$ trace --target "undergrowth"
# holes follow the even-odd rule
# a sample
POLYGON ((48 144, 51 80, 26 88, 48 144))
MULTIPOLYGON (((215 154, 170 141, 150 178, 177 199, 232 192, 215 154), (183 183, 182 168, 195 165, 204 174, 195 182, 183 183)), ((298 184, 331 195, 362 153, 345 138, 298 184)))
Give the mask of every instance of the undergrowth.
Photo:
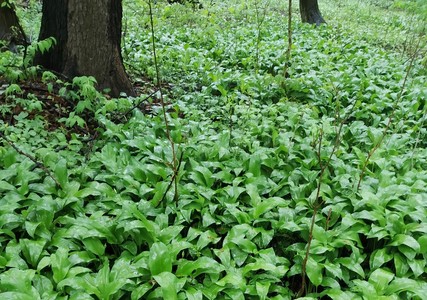
POLYGON ((35 69, 10 83, 14 72, 25 70, 20 54, 0 53, 2 83, 0 120, 0 297, 6 299, 294 299, 300 290, 305 273, 304 299, 424 299, 427 292, 427 163, 426 98, 425 37, 416 25, 393 26, 379 21, 387 8, 404 25, 424 16, 401 6, 383 7, 388 1, 368 1, 359 9, 352 1, 326 2, 320 6, 329 25, 316 28, 294 21, 292 54, 287 71, 289 78, 284 78, 287 42, 286 3, 272 0, 255 5, 255 1, 203 2, 202 9, 194 11, 191 5, 168 4, 159 0, 153 7, 159 77, 154 66, 149 10, 145 1, 127 1, 123 50, 128 69, 139 85, 162 81, 162 96, 154 84, 141 90, 139 97, 112 99, 95 90, 93 77, 81 77, 68 84, 49 72, 39 81, 34 77, 42 71, 35 69), (372 21, 369 34, 359 34, 368 27, 344 18, 346 13, 372 21), (417 32, 413 41, 403 40, 396 32, 417 32), (53 102, 55 120, 42 113, 53 102), (176 178, 177 191, 169 187, 176 178), (382 29, 391 33, 378 36, 382 29), (168 122, 165 127, 163 108, 168 122))

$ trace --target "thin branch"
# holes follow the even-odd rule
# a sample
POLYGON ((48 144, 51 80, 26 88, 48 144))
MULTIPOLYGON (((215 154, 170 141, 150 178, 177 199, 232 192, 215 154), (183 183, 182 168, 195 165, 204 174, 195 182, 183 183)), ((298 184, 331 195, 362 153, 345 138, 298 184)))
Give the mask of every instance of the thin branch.
POLYGON ((156 72, 156 79, 162 107, 163 115, 165 123, 166 134, 171 146, 172 154, 172 163, 173 175, 171 181, 174 182, 175 194, 174 199, 178 199, 178 186, 177 182, 178 164, 176 153, 175 144, 171 136, 169 122, 167 116, 166 108, 161 83, 160 77, 160 73, 157 58, 155 38, 154 25, 152 6, 152 1, 150 0, 148 1, 149 7, 150 21, 152 40, 153 55, 155 68, 156 72))
MULTIPOLYGON (((321 157, 321 147, 324 133, 322 129, 319 137, 319 143, 317 151, 317 155, 319 159, 320 172, 319 172, 317 188, 315 200, 314 199, 313 212, 310 227, 306 250, 301 269, 301 278, 302 276, 301 286, 299 291, 297 297, 301 297, 305 293, 306 287, 306 282, 307 264, 310 252, 312 242, 313 238, 314 227, 318 211, 324 203, 324 200, 319 201, 320 197, 321 187, 323 180, 324 175, 332 160, 333 156, 336 152, 341 142, 341 136, 344 125, 350 117, 355 107, 357 101, 354 102, 347 116, 341 120, 339 127, 336 133, 335 143, 331 152, 325 164, 322 164, 321 157)), ((330 215, 330 211, 328 217, 328 219, 330 215)), ((339 117, 337 113, 337 118, 339 117)), ((327 225, 328 227, 328 220, 327 225)))
POLYGON ((406 87, 410 72, 414 64, 416 57, 415 55, 412 56, 403 81, 402 86, 394 105, 385 128, 383 130, 382 135, 380 139, 369 152, 367 157, 362 167, 357 186, 357 191, 360 189, 361 183, 363 179, 366 172, 366 168, 375 152, 377 151, 382 144, 390 128, 396 112, 398 105, 402 99, 403 93, 406 87))
POLYGON ((51 171, 47 168, 39 161, 33 156, 24 152, 18 148, 15 144, 6 137, 3 132, 0 131, 0 137, 17 152, 22 155, 28 158, 34 163, 37 165, 35 166, 41 169, 48 174, 48 176, 52 178, 52 179, 58 187, 62 187, 61 186, 59 182, 53 175, 51 171))
POLYGON ((289 65, 290 67, 291 51, 293 42, 292 37, 292 0, 289 0, 288 3, 289 6, 288 11, 288 46, 286 52, 286 59, 284 71, 284 77, 287 78, 289 77, 288 71, 289 65))
POLYGON ((131 112, 137 108, 144 102, 151 98, 151 97, 157 93, 157 90, 151 93, 143 99, 137 102, 137 104, 135 104, 129 109, 125 112, 123 113, 119 113, 115 116, 114 117, 115 120, 119 120, 121 116, 122 117, 127 117, 131 112))
POLYGON ((267 3, 264 8, 263 14, 261 17, 260 12, 260 8, 258 5, 258 0, 255 0, 255 9, 257 26, 257 30, 256 49, 256 73, 258 73, 259 69, 259 61, 261 37, 261 29, 265 19, 267 11, 268 5, 267 3))
MULTIPOLYGON (((179 160, 177 171, 173 173, 172 178, 168 186, 165 191, 161 200, 159 203, 164 201, 165 198, 173 183, 175 183, 177 180, 178 172, 181 166, 182 161, 183 157, 183 153, 182 151, 179 160)), ((177 195, 175 192, 174 200, 177 200, 176 195, 177 195)))

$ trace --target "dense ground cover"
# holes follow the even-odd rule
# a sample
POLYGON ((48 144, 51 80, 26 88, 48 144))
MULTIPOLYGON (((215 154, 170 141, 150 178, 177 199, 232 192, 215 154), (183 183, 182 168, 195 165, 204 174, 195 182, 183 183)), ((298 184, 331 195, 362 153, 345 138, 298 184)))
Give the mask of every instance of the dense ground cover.
MULTIPOLYGON (((204 9, 193 11, 191 6, 167 5, 160 1, 153 8, 158 59, 169 123, 170 138, 175 144, 177 174, 174 169, 174 156, 155 87, 148 82, 156 81, 149 13, 146 1, 127 1, 124 25, 124 59, 142 94, 136 98, 110 99, 94 90, 91 78, 75 78, 72 85, 55 81, 56 74, 45 72, 42 82, 34 79, 34 68, 15 68, 22 58, 8 52, 1 53, 2 91, 0 165, 0 297, 7 299, 293 299, 299 293, 303 271, 307 276, 305 299, 425 299, 427 288, 427 164, 425 32, 421 29, 423 17, 402 2, 382 1, 321 1, 321 8, 329 25, 316 28, 301 24, 295 16, 289 78, 284 79, 287 9, 283 1, 246 1, 204 2, 204 9), (53 114, 59 121, 41 111, 54 102, 53 114), (40 98, 34 87, 47 89, 40 98), (177 177, 177 194, 171 179, 177 177)), ((34 11, 21 12, 23 19, 28 13, 34 21, 34 11)), ((24 25, 33 26, 27 17, 24 25)))

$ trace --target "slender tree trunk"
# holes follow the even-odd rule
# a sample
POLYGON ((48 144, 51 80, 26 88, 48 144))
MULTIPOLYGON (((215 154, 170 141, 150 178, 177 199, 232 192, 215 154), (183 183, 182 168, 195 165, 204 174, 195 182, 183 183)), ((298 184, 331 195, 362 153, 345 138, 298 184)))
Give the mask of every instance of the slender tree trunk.
POLYGON ((122 91, 129 95, 134 95, 133 87, 125 71, 123 64, 120 45, 121 41, 122 0, 43 0, 42 21, 39 39, 45 39, 49 37, 54 37, 58 43, 46 54, 40 54, 35 58, 35 63, 64 74, 69 77, 85 75, 95 76, 99 89, 110 88, 112 96, 119 96, 122 91))
POLYGON ((316 0, 300 0, 299 5, 300 3, 300 10, 301 18, 303 22, 311 24, 315 24, 318 26, 323 23, 326 23, 321 14, 320 9, 319 11, 318 1, 316 0))
POLYGON ((25 44, 26 40, 25 34, 20 24, 17 16, 15 11, 15 7, 8 2, 10 1, 4 0, 0 0, 0 40, 4 40, 8 42, 11 49, 17 44, 25 44))

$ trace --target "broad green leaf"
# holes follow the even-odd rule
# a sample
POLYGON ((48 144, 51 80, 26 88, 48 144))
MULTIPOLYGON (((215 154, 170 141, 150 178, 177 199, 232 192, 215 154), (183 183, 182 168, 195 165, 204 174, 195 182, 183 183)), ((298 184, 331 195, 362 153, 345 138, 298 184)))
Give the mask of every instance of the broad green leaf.
POLYGON ((94 282, 97 289, 100 292, 95 294, 101 299, 109 299, 118 292, 121 288, 126 282, 127 278, 126 277, 112 278, 110 280, 110 270, 108 260, 105 260, 103 267, 99 271, 96 275, 94 282))
POLYGON ((178 293, 180 290, 180 288, 177 281, 178 281, 175 275, 169 272, 161 272, 153 277, 160 286, 162 291, 163 297, 163 299, 167 299, 176 300, 178 299, 178 293))
POLYGON ((407 246, 412 249, 416 252, 419 252, 420 250, 420 244, 412 237, 408 235, 400 234, 398 234, 394 236, 392 242, 388 245, 393 246, 398 246, 403 245, 407 246))
POLYGON ((237 288, 241 290, 245 289, 246 285, 246 281, 242 273, 241 269, 235 268, 231 268, 233 269, 227 270, 227 275, 222 278, 218 281, 217 280, 216 285, 223 287, 226 287, 231 286, 237 288))
POLYGON ((33 280, 33 285, 38 292, 42 299, 50 300, 54 300, 58 299, 58 295, 54 290, 53 284, 51 280, 45 276, 39 275, 36 274, 33 280))
POLYGON ((25 228, 27 232, 30 237, 34 238, 35 234, 36 231, 38 227, 41 223, 42 222, 32 222, 26 221, 25 224, 25 228))
POLYGON ((374 251, 372 255, 370 257, 370 268, 374 270, 380 267, 384 264, 388 262, 393 259, 393 255, 392 254, 388 254, 388 248, 381 248, 383 249, 378 249, 374 251))
POLYGON ((63 248, 59 248, 53 255, 52 253, 50 258, 53 274, 53 278, 56 283, 58 283, 65 279, 71 266, 71 264, 68 258, 68 250, 63 248))
POLYGON ((183 230, 184 226, 180 225, 176 226, 168 226, 161 230, 158 236, 159 240, 164 243, 167 244, 169 243, 177 237, 181 232, 183 230))
POLYGON ((75 266, 70 269, 67 275, 67 278, 72 278, 81 275, 81 274, 90 273, 92 272, 92 270, 85 267, 75 266))
POLYGON ((7 293, 0 294, 0 296, 5 297, 0 299, 32 299, 40 299, 40 296, 36 289, 32 285, 32 281, 35 275, 35 270, 19 270, 14 268, 3 272, 0 276, 0 291, 6 291, 7 293), (19 298, 20 295, 23 298, 19 298))
POLYGON ((7 259, 3 256, 0 255, 0 269, 3 269, 7 264, 7 259))
POLYGON ((404 277, 408 275, 407 273, 409 269, 409 265, 407 263, 407 259, 406 259, 399 253, 394 253, 394 264, 396 272, 396 276, 400 277, 404 277))
POLYGON ((152 205, 156 207, 158 206, 160 202, 163 198, 165 194, 168 190, 167 190, 169 186, 169 182, 161 181, 157 183, 155 187, 155 193, 152 199, 151 200, 152 205))
POLYGON ((260 300, 268 299, 267 298, 267 296, 269 291, 270 283, 265 283, 258 281, 256 283, 256 287, 257 295, 258 295, 260 300))
POLYGON ((5 181, 1 180, 3 181, 0 181, 0 191, 2 192, 7 191, 11 191, 15 190, 15 187, 9 183, 5 181))
POLYGON ((356 279, 352 281, 353 286, 354 285, 351 289, 352 291, 357 292, 358 292, 363 295, 365 299, 372 300, 377 299, 379 296, 376 291, 374 285, 369 282, 364 280, 356 279))
POLYGON ((423 235, 419 237, 417 241, 420 245, 420 253, 426 255, 427 255, 427 235, 423 235))
POLYGON ((94 259, 93 255, 86 251, 75 251, 69 255, 69 261, 70 261, 72 265, 83 264, 87 264, 93 261, 94 259))
POLYGON ((241 289, 229 288, 227 288, 223 290, 223 293, 227 295, 230 299, 241 300, 245 300, 245 297, 241 289))
POLYGON ((258 219, 259 217, 265 213, 266 213, 274 208, 278 207, 282 204, 284 204, 284 200, 280 198, 276 197, 272 197, 274 198, 269 198, 261 201, 259 204, 254 207, 253 217, 254 219, 258 219))
POLYGON ((256 184, 251 183, 246 185, 246 192, 250 197, 251 201, 251 205, 254 207, 257 207, 261 202, 261 198, 256 184))
POLYGON ((257 248, 256 244, 251 241, 247 239, 241 239, 237 238, 232 240, 240 249, 248 253, 254 253, 257 249, 257 248))
POLYGON ((324 263, 324 266, 327 271, 331 273, 334 277, 339 279, 343 279, 343 274, 340 265, 337 263, 335 263, 327 261, 327 262, 324 263))
POLYGON ((211 214, 209 211, 210 210, 203 210, 202 214, 203 218, 202 223, 203 221, 203 227, 207 227, 206 228, 215 223, 218 222, 211 214))
POLYGON ((226 247, 224 247, 220 249, 213 249, 213 250, 215 254, 220 260, 223 266, 227 268, 228 268, 232 266, 231 259, 230 249, 226 247))
POLYGON ((176 276, 197 276, 204 273, 209 274, 217 274, 223 271, 225 268, 215 260, 207 256, 203 256, 194 261, 186 260, 179 260, 177 264, 178 264, 178 268, 176 272, 176 276))
POLYGON ((276 266, 273 264, 269 263, 262 259, 258 259, 253 263, 249 263, 243 266, 242 273, 246 276, 247 273, 260 270, 268 271, 273 275, 279 277, 277 278, 283 277, 288 270, 288 268, 283 266, 276 266))
POLYGON ((196 249, 200 251, 207 246, 211 244, 215 244, 219 242, 221 238, 218 237, 216 233, 210 230, 203 232, 200 235, 196 244, 196 249))
POLYGON ((62 188, 66 188, 65 187, 68 182, 68 175, 67 162, 65 159, 61 159, 55 164, 54 174, 56 178, 59 182, 60 183, 62 188))
POLYGON ((409 258, 407 262, 414 275, 415 278, 417 278, 423 274, 425 273, 426 261, 425 259, 417 259, 409 260, 409 258))
POLYGON ((131 294, 131 298, 132 300, 136 300, 143 299, 143 297, 147 292, 153 288, 153 287, 152 283, 148 282, 147 282, 140 285, 133 290, 131 294))
POLYGON ((1 213, 0 216, 0 228, 5 228, 9 230, 12 230, 19 226, 20 226, 20 224, 24 222, 24 220, 22 216, 16 214, 10 213, 1 213))
POLYGON ((246 237, 247 232, 252 229, 248 226, 249 225, 244 224, 240 225, 234 226, 226 237, 224 241, 224 246, 228 245, 231 250, 235 250, 238 249, 247 253, 254 253, 257 249, 257 248, 256 244, 252 242, 249 238, 246 237), (231 246, 234 244, 236 246, 231 246))
POLYGON ((189 300, 203 300, 203 295, 202 291, 196 289, 192 287, 190 287, 185 289, 186 298, 189 300))
POLYGON ((415 293, 419 290, 421 286, 419 282, 415 280, 407 278, 395 278, 385 290, 384 293, 389 294, 399 294, 403 291, 408 291, 414 293, 415 293))
POLYGON ((106 238, 108 243, 116 244, 120 242, 123 237, 120 235, 116 235, 114 231, 114 223, 108 216, 104 216, 104 211, 98 211, 93 213, 90 218, 83 216, 72 220, 73 224, 67 232, 70 238, 71 237, 79 239, 83 239, 89 237, 93 237, 106 238))
POLYGON ((360 221, 355 219, 351 214, 347 214, 342 218, 341 225, 341 230, 346 230, 346 229, 351 227, 355 224, 360 222, 360 221))
POLYGON ((36 241, 27 239, 21 239, 20 241, 22 252, 23 253, 25 257, 27 262, 29 263, 34 267, 36 267, 38 263, 40 258, 46 242, 45 240, 40 240, 36 241))
POLYGON ((384 291, 387 287, 389 283, 393 280, 394 276, 394 274, 389 271, 382 269, 376 269, 376 270, 372 272, 369 278, 369 282, 373 284, 377 293, 380 293, 384 291))
POLYGON ((96 295, 98 298, 103 299, 99 297, 101 297, 101 293, 97 287, 94 277, 88 274, 85 275, 81 277, 73 277, 67 278, 63 280, 58 284, 58 288, 62 289, 62 288, 67 286, 72 288, 73 290, 82 291, 83 291, 91 295, 96 295))
POLYGON ((21 258, 21 245, 19 244, 14 240, 10 240, 6 247, 6 253, 5 257, 8 261, 6 266, 19 269, 28 269, 28 266, 24 259, 21 258))
POLYGON ((344 258, 339 258, 334 261, 337 263, 339 263, 344 266, 348 269, 356 273, 363 278, 365 277, 365 274, 363 269, 360 264, 355 261, 351 258, 347 257, 342 257, 344 258))
POLYGON ((332 278, 328 277, 324 277, 322 282, 322 286, 333 288, 337 288, 339 289, 341 285, 340 285, 338 281, 332 278))
POLYGON ((353 299, 357 300, 362 299, 361 297, 357 297, 356 294, 353 293, 349 291, 344 291, 340 288, 336 288, 332 289, 329 289, 325 290, 322 294, 326 295, 332 299, 333 300, 344 300, 353 299))
POLYGON ((152 275, 157 275, 163 272, 172 272, 172 263, 174 259, 171 257, 171 253, 166 245, 160 242, 157 242, 152 245, 150 249, 150 254, 148 262, 148 265, 152 275))
POLYGON ((324 228, 321 227, 315 224, 314 223, 313 232, 313 238, 322 243, 327 243, 328 237, 328 235, 324 228))
MULTIPOLYGON (((13 177, 17 175, 17 169, 15 168, 10 168, 8 169, 4 169, 0 170, 0 180, 8 180, 13 177)), ((6 159, 5 155, 4 157, 3 155, 3 159, 6 159)))
POLYGON ((39 272, 46 267, 50 265, 51 265, 51 261, 50 256, 46 256, 42 258, 39 262, 37 266, 37 271, 39 272))
POLYGON ((413 249, 405 245, 399 245, 398 248, 399 252, 406 256, 406 257, 408 260, 412 260, 416 258, 417 252, 413 249))
POLYGON ((258 154, 252 154, 249 160, 249 166, 248 171, 255 177, 259 177, 261 174, 261 159, 258 154))
POLYGON ((30 295, 26 293, 16 291, 12 292, 8 291, 10 292, 6 292, 0 293, 0 297, 1 299, 16 300, 37 300, 41 299, 39 295, 36 296, 36 298, 34 298, 35 296, 34 295, 30 295))
POLYGON ((112 268, 111 269, 110 280, 119 280, 137 277, 140 275, 137 271, 135 267, 131 264, 131 260, 127 258, 122 257, 122 258, 117 258, 112 268))
POLYGON ((315 286, 319 286, 322 282, 323 278, 323 265, 314 260, 311 256, 309 256, 307 261, 306 270, 307 275, 310 280, 315 286))
POLYGON ((89 237, 82 240, 82 241, 86 249, 93 253, 99 257, 101 257, 104 255, 105 249, 105 245, 98 239, 100 238, 91 237, 89 237))

